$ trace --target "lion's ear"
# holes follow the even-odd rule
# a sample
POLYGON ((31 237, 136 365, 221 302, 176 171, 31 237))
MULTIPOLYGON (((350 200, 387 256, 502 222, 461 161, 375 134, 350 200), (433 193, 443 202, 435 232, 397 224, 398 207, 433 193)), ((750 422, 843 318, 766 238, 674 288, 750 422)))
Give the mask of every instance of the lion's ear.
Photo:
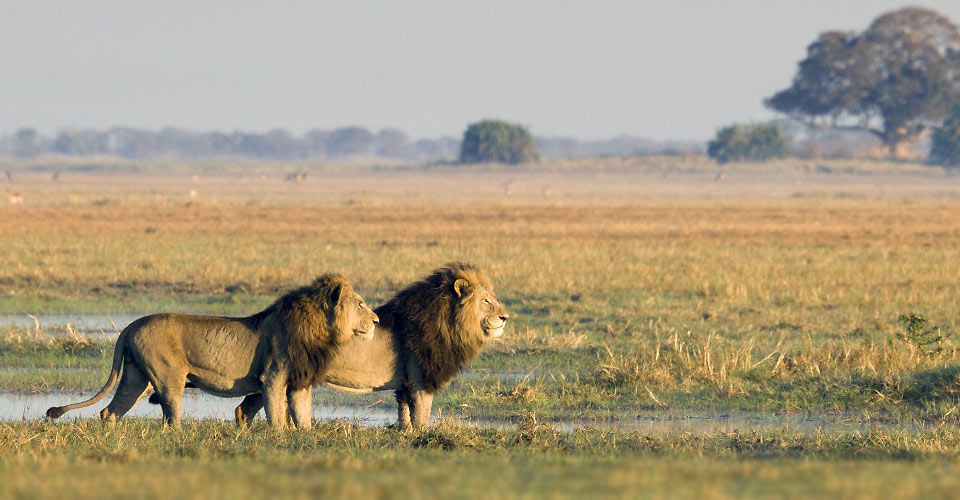
POLYGON ((453 285, 454 291, 457 295, 459 297, 468 292, 470 288, 470 284, 468 280, 461 278, 455 281, 453 285))
POLYGON ((339 305, 344 285, 341 283, 337 283, 331 292, 330 297, 331 302, 334 306, 339 305))

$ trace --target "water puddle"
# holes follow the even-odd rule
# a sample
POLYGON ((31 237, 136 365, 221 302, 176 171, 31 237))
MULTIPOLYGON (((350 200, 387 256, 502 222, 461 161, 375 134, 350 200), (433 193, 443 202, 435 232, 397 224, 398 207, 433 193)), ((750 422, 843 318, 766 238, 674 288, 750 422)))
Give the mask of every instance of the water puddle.
MULTIPOLYGON (((0 394, 0 421, 41 420, 50 406, 61 406, 90 398, 94 393, 82 393, 44 393, 30 394, 4 393, 0 394)), ((201 419, 234 420, 234 407, 240 402, 240 398, 220 398, 199 392, 189 391, 184 394, 182 414, 184 419, 201 419)), ((333 406, 323 405, 315 405, 314 412, 315 417, 321 420, 329 420, 342 419, 368 426, 383 426, 396 422, 396 412, 391 408, 371 408, 342 405, 333 406)), ((99 418, 99 413, 110 401, 112 395, 88 407, 73 410, 65 415, 61 420, 93 418, 99 418)), ((126 416, 135 417, 160 418, 162 413, 159 405, 148 404, 145 397, 128 412, 126 416)))
MULTIPOLYGON (((41 370, 54 370, 61 373, 85 374, 90 373, 101 375, 106 371, 102 368, 72 367, 61 367, 63 366, 51 367, 23 366, 0 366, 0 374, 34 374, 41 370)), ((0 396, 0 402, 2 402, 2 396, 0 396)))
MULTIPOLYGON (((644 435, 663 435, 684 432, 703 434, 741 432, 759 432, 781 429, 810 434, 837 434, 866 433, 877 430, 912 433, 934 428, 920 423, 895 423, 862 419, 843 415, 776 413, 756 411, 671 413, 648 411, 632 411, 613 418, 598 419, 544 420, 540 422, 563 432, 572 432, 581 429, 598 429, 640 433, 644 435)), ((41 420, 47 408, 80 401, 90 397, 93 393, 44 393, 34 394, 0 393, 0 421, 41 420)), ((396 411, 392 403, 380 402, 369 406, 358 406, 343 404, 314 404, 314 416, 320 420, 344 420, 370 427, 382 427, 396 422, 396 411)), ((188 419, 212 419, 232 421, 234 408, 240 402, 239 398, 221 398, 194 391, 187 391, 183 401, 183 418, 188 419)), ((454 420, 464 425, 482 428, 515 429, 518 423, 515 419, 456 416, 454 420)), ((128 416, 160 419, 161 413, 159 406, 150 404, 144 399, 129 412, 128 416)), ((99 411, 110 401, 109 397, 94 405, 70 412, 62 419, 79 418, 99 418, 99 411)))
POLYGON ((36 328, 38 323, 42 332, 64 330, 68 324, 79 332, 93 336, 100 334, 112 337, 117 334, 117 330, 121 330, 127 325, 143 315, 135 314, 102 315, 90 314, 60 314, 38 315, 31 316, 19 314, 0 315, 0 327, 7 327, 26 328, 32 330, 36 328))
MULTIPOLYGON (((658 435, 682 432, 701 433, 757 432, 782 428, 804 433, 864 433, 876 430, 897 431, 913 433, 932 428, 933 424, 874 421, 853 414, 779 413, 756 411, 670 411, 629 410, 613 418, 550 420, 541 422, 566 433, 585 428, 593 428, 658 435)), ((65 334, 66 325, 89 337, 115 338, 117 329, 121 329, 143 315, 137 314, 103 315, 89 314, 54 314, 37 316, 41 331, 50 334, 65 334)), ((324 401, 335 399, 336 404, 315 403, 314 416, 321 420, 342 419, 368 426, 381 426, 396 423, 396 414, 391 394, 386 393, 385 401, 365 406, 340 403, 343 395, 330 397, 322 388, 317 399, 324 401)), ((34 394, 0 393, 0 421, 33 420, 42 418, 48 407, 59 406, 88 398, 92 393, 44 393, 34 394)), ((187 391, 184 396, 183 417, 190 419, 212 419, 233 420, 233 410, 240 400, 236 398, 219 398, 196 391, 187 391)), ((524 380, 537 377, 534 371, 500 371, 479 369, 464 371, 460 377, 464 380, 492 377, 524 380)), ((518 422, 508 418, 460 417, 454 419, 463 424, 477 427, 515 429, 518 422)), ((25 315, 0 315, 0 327, 36 328, 35 318, 25 315)), ((127 415, 136 417, 160 418, 160 407, 141 401, 127 415)), ((109 397, 97 404, 71 412, 65 418, 99 418, 99 411, 110 401, 109 397)), ((0 367, 0 373, 28 373, 36 367, 0 367)), ((65 370, 90 370, 86 368, 61 368, 65 370)))
POLYGON ((694 411, 669 413, 649 411, 642 411, 613 418, 596 420, 587 419, 564 421, 544 422, 563 432, 571 432, 577 429, 590 427, 627 432, 638 432, 645 435, 660 435, 684 432, 693 433, 703 433, 760 432, 780 429, 807 434, 839 434, 866 433, 877 430, 916 433, 935 426, 921 424, 870 420, 844 415, 806 413, 800 414, 753 411, 699 412, 694 411))

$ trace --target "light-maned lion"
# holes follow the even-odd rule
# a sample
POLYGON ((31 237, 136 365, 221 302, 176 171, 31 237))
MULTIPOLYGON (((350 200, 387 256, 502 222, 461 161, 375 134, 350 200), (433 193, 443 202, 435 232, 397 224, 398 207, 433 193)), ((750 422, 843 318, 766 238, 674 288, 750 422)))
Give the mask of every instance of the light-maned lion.
POLYGON ((235 397, 255 393, 263 395, 268 420, 274 428, 284 428, 289 411, 297 428, 310 428, 312 415, 311 387, 323 381, 333 355, 339 349, 351 344, 354 335, 371 340, 379 319, 341 275, 328 274, 319 277, 311 284, 289 292, 263 311, 245 318, 160 314, 143 317, 130 324, 120 334, 115 347, 112 370, 106 384, 98 394, 83 402, 47 409, 47 417, 57 418, 70 410, 91 405, 104 397, 119 380, 119 387, 111 402, 101 413, 101 418, 109 421, 123 416, 144 395, 149 383, 157 392, 166 424, 179 425, 183 392, 186 383, 220 397, 235 397))
MULTIPOLYGON (((370 342, 358 342, 342 347, 331 360, 325 383, 332 388, 351 393, 364 393, 387 390, 394 390, 398 406, 398 427, 403 430, 420 429, 428 425, 434 395, 448 384, 480 351, 487 342, 502 335, 509 315, 497 299, 490 281, 484 273, 472 265, 458 262, 446 265, 400 291, 388 302, 374 310, 381 320, 376 337, 370 342)), ((251 394, 236 408, 236 417, 240 423, 251 421, 265 402, 262 394, 251 394)))

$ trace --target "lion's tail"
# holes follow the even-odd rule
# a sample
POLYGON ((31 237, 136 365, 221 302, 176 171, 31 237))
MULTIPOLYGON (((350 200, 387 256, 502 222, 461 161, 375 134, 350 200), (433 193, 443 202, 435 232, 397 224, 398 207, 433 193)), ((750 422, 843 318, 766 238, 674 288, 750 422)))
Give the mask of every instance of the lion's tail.
POLYGON ((112 368, 109 376, 103 388, 94 396, 87 400, 59 407, 51 407, 46 412, 47 417, 53 419, 58 418, 68 411, 89 406, 104 398, 117 383, 123 363, 126 352, 126 340, 129 331, 133 325, 130 325, 120 334, 115 346, 113 362, 112 368))

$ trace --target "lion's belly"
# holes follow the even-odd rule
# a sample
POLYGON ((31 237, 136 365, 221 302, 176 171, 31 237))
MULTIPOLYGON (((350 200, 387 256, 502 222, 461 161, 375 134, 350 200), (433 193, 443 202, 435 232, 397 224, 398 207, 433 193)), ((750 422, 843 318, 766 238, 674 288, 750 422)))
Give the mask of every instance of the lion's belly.
POLYGON ((383 390, 395 390, 402 387, 402 375, 397 368, 397 354, 389 331, 385 329, 378 329, 373 340, 355 340, 341 347, 331 362, 327 375, 326 384, 332 388, 347 392, 367 392, 383 390))
POLYGON ((197 387, 205 392, 222 397, 238 397, 253 393, 262 391, 262 383, 257 377, 247 377, 239 378, 224 376, 216 372, 202 371, 198 371, 198 373, 191 373, 188 377, 188 381, 192 383, 197 387))

